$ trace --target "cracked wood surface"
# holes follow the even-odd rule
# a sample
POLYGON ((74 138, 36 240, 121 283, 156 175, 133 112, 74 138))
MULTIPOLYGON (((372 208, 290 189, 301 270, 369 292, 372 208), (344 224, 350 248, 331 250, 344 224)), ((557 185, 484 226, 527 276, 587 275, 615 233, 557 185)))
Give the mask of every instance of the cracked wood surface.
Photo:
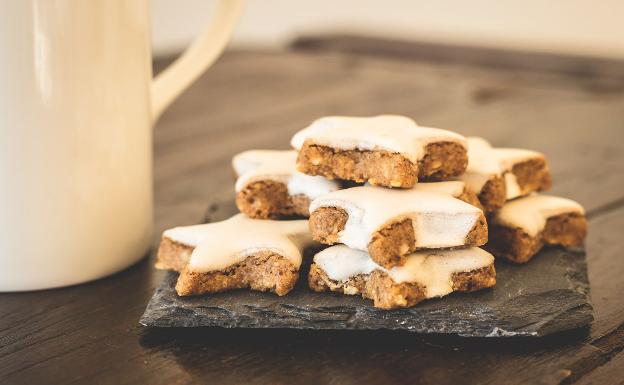
POLYGON ((621 255, 624 216, 624 64, 599 60, 394 42, 340 36, 300 40, 293 49, 284 52, 244 51, 227 53, 206 75, 172 106, 155 128, 156 231, 175 225, 199 222, 210 209, 209 203, 231 201, 233 186, 230 156, 248 148, 287 148, 290 135, 320 115, 397 113, 412 116, 421 124, 454 129, 464 134, 485 136, 498 146, 529 147, 548 154, 553 172, 553 193, 578 200, 587 208, 591 223, 586 252, 595 320, 591 328, 537 340, 493 340, 419 336, 394 332, 333 332, 274 330, 174 330, 151 332, 139 327, 138 320, 164 273, 153 270, 153 255, 118 275, 87 284, 58 290, 0 295, 0 384, 78 383, 103 384, 147 383, 151 384, 222 383, 356 384, 455 383, 496 384, 587 384, 622 383, 624 334, 624 261, 621 255))

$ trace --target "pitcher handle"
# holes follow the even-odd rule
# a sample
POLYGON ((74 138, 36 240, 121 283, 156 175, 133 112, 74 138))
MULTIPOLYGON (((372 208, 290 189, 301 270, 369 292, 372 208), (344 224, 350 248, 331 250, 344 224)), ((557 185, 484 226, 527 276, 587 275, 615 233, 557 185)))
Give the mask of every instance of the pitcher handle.
POLYGON ((242 13, 244 0, 219 0, 213 19, 190 45, 183 54, 153 80, 151 89, 152 107, 152 120, 155 122, 170 104, 211 65, 215 62, 224 49, 232 34, 237 21, 242 13))

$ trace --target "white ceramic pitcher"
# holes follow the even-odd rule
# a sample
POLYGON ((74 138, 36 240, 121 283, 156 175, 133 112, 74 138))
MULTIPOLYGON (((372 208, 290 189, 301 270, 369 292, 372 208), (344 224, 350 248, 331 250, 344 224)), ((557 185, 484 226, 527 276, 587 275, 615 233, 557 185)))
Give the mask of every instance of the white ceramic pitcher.
POLYGON ((152 82, 149 10, 149 0, 3 0, 0 14, 0 291, 32 290, 62 286, 88 281, 119 271, 140 260, 149 249, 153 227, 152 160, 152 126, 163 110, 219 56, 228 41, 242 8, 242 0, 222 0, 218 3, 213 21, 178 60, 152 82))

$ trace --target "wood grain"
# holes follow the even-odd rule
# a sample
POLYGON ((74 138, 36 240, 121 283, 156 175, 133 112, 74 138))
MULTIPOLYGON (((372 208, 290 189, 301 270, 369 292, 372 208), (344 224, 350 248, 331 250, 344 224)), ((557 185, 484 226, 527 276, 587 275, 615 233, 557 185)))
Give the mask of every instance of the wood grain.
POLYGON ((624 226, 624 64, 599 60, 539 56, 497 51, 461 50, 368 40, 350 41, 343 37, 296 45, 297 49, 280 52, 252 51, 229 52, 167 111, 156 127, 154 141, 157 238, 165 227, 199 222, 211 203, 232 200, 233 182, 229 162, 234 153, 251 148, 287 148, 290 135, 320 115, 396 113, 410 115, 423 124, 454 129, 465 134, 486 136, 496 145, 534 148, 548 154, 554 175, 554 193, 576 199, 588 209, 591 229, 587 243, 590 282, 596 320, 590 329, 543 340, 504 341, 426 338, 400 333, 295 332, 286 330, 186 330, 152 331, 139 328, 137 321, 163 274, 153 269, 151 256, 121 274, 84 285, 57 290, 0 295, 0 384, 79 383, 99 384, 118 383, 179 384, 213 382, 228 384, 252 383, 327 384, 488 383, 582 384, 617 382, 624 346, 624 261, 621 257, 621 230, 624 226))

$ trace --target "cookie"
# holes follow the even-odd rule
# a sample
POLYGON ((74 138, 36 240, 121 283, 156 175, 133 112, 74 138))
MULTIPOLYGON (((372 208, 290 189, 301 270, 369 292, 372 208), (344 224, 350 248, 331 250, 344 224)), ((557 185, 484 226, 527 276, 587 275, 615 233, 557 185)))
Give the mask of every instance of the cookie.
POLYGON ((301 173, 296 170, 296 159, 298 154, 294 151, 250 150, 236 155, 231 162, 238 177, 235 185, 236 193, 236 204, 240 211, 252 218, 266 219, 270 218, 275 219, 296 216, 309 217, 309 205, 312 199, 340 188, 340 183, 318 176, 312 176, 301 173))
POLYGON ((407 255, 419 249, 429 249, 484 245, 487 241, 488 233, 486 220, 482 210, 445 193, 438 193, 417 188, 409 189, 392 189, 370 186, 360 186, 330 193, 313 200, 310 206, 310 229, 313 239, 325 244, 343 243, 352 248, 369 252, 373 260, 378 264, 388 268, 403 264, 407 255))
POLYGON ((338 178, 358 182, 367 182, 373 185, 408 188, 413 186, 419 179, 445 180, 463 173, 467 164, 467 145, 464 136, 445 130, 417 126, 415 122, 407 117, 394 115, 382 115, 373 117, 327 117, 319 119, 293 136, 291 144, 298 151, 297 166, 298 170, 309 175, 320 175, 332 179, 338 178))
POLYGON ((526 195, 532 192, 547 190, 551 185, 551 176, 545 156, 541 153, 529 150, 508 148, 494 148, 484 139, 476 137, 468 137, 468 165, 464 174, 460 176, 470 189, 477 194, 484 210, 489 212, 494 211, 502 207, 506 200, 526 195))
POLYGON ((587 223, 582 206, 569 199, 552 196, 535 194, 507 202, 503 207, 492 215, 489 220, 490 232, 490 238, 486 248, 497 257, 501 257, 515 263, 527 263, 546 244, 551 245, 574 246, 581 245, 587 233, 587 223))
POLYGON ((308 277, 309 287, 316 292, 332 291, 352 295, 360 295, 365 298, 372 299, 375 307, 386 309, 400 308, 413 306, 425 299, 445 296, 455 291, 470 292, 494 286, 497 282, 493 255, 477 247, 453 250, 439 250, 413 253, 408 256, 403 266, 387 269, 375 263, 366 252, 349 248, 343 244, 327 248, 315 255, 308 277))
POLYGON ((167 269, 179 272, 176 288, 178 295, 183 296, 220 292, 233 289, 244 288, 261 291, 270 291, 282 296, 289 292, 294 286, 299 274, 303 249, 312 243, 308 229, 307 220, 279 221, 251 219, 242 214, 238 214, 225 221, 207 224, 172 228, 164 232, 158 249, 156 268, 167 269))

